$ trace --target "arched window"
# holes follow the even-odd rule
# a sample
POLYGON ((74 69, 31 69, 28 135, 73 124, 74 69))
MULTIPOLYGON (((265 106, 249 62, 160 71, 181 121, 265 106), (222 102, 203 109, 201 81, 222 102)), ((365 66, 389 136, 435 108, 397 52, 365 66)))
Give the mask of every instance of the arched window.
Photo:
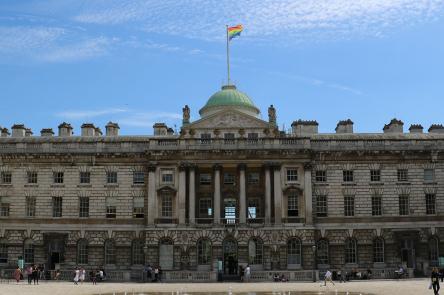
POLYGON ((345 241, 345 263, 353 263, 353 264, 357 263, 357 244, 355 239, 350 238, 345 241))
POLYGON ((80 239, 77 244, 77 263, 80 264, 88 264, 88 241, 85 239, 80 239))
POLYGON ((295 265, 300 265, 301 263, 301 252, 302 254, 301 247, 301 243, 300 239, 296 238, 292 238, 288 240, 287 245, 287 262, 290 266, 290 264, 295 265))
POLYGON ((27 264, 33 264, 34 262, 34 245, 32 239, 26 239, 24 243, 24 263, 27 264))
POLYGON ((250 239, 248 244, 249 258, 249 263, 252 264, 262 265, 263 263, 263 243, 261 239, 257 238, 253 238, 251 239, 250 239))
POLYGON ((116 256, 114 240, 109 239, 105 241, 104 246, 104 252, 105 264, 115 264, 116 260, 116 256))
POLYGON ((207 239, 199 239, 197 243, 197 259, 198 265, 207 265, 211 264, 211 242, 207 239))
POLYGON ((381 238, 375 238, 373 242, 373 262, 376 263, 383 263, 384 261, 384 240, 381 238))
POLYGON ((438 245, 438 241, 437 237, 431 237, 429 241, 429 252, 430 262, 430 266, 438 266, 439 249, 438 245))
POLYGON ((0 263, 2 264, 6 264, 8 261, 8 245, 6 239, 0 239, 0 263))
POLYGON ((144 248, 144 244, 143 240, 137 239, 132 241, 132 264, 144 264, 145 262, 144 251, 143 246, 144 248))
POLYGON ((317 253, 316 251, 317 257, 317 263, 320 264, 328 264, 329 260, 329 247, 328 240, 324 239, 320 239, 317 244, 317 253))
POLYGON ((172 240, 170 239, 166 239, 166 238, 159 241, 159 263, 160 267, 164 270, 172 270, 174 267, 174 244, 172 240))

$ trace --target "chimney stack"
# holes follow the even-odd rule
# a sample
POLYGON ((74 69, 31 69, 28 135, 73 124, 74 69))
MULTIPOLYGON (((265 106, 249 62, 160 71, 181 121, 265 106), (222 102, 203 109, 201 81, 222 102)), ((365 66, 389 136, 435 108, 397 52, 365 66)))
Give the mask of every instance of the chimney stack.
POLYGON ((386 133, 403 133, 403 127, 404 123, 400 120, 398 120, 395 118, 391 120, 389 124, 384 125, 383 132, 386 133))
POLYGON ((24 125, 22 124, 15 124, 11 127, 12 131, 12 137, 25 137, 26 133, 26 129, 24 125))
POLYGON ((1 137, 8 137, 10 134, 8 129, 7 128, 3 128, 2 130, 1 128, 1 137))
POLYGON ((300 119, 297 121, 295 121, 291 124, 292 130, 293 135, 300 136, 305 136, 315 134, 319 133, 318 132, 318 125, 319 125, 317 121, 313 121, 301 120, 300 119))
POLYGON ((353 126, 354 122, 349 119, 345 120, 342 120, 338 122, 336 127, 335 130, 337 134, 353 133, 353 126))
POLYGON ((428 130, 429 133, 444 133, 444 126, 441 124, 432 124, 428 130))
POLYGON ((409 132, 412 133, 423 133, 423 126, 420 124, 412 124, 409 128, 409 132))
POLYGON ((167 135, 167 129, 168 129, 166 124, 164 123, 156 123, 153 125, 154 131, 154 135, 157 136, 163 136, 167 135))
POLYGON ((73 129, 71 125, 69 123, 63 122, 58 127, 59 131, 58 132, 58 136, 65 137, 70 136, 74 133, 72 131, 73 129))
POLYGON ((28 137, 32 136, 33 134, 32 130, 30 128, 26 128, 25 131, 25 136, 28 137))
POLYGON ((54 134, 53 130, 51 129, 53 128, 44 128, 46 129, 42 129, 40 132, 41 136, 44 137, 52 137, 54 134))
POLYGON ((95 136, 96 131, 96 127, 91 123, 83 123, 81 127, 81 136, 95 136))
POLYGON ((118 124, 110 121, 105 127, 106 129, 106 136, 118 136, 119 134, 119 129, 120 129, 118 124))

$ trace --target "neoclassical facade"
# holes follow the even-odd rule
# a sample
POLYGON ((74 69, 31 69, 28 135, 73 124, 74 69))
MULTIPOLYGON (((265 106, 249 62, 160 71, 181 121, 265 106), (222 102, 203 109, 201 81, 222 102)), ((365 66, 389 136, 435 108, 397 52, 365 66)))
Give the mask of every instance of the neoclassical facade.
POLYGON ((291 133, 281 132, 276 125, 276 110, 272 105, 268 110, 268 121, 260 119, 259 110, 247 95, 228 84, 211 96, 199 113, 201 119, 191 122, 189 106, 183 107, 183 122, 179 135, 162 123, 155 124, 153 136, 120 136, 117 123, 107 123, 105 136, 94 124, 82 124, 80 136, 73 136, 71 124, 61 123, 56 136, 51 129, 41 129, 41 136, 35 136, 23 125, 13 125, 11 132, 3 127, 0 140, 0 268, 12 269, 20 256, 26 263, 46 264, 46 269, 71 269, 77 265, 90 269, 103 266, 121 279, 137 278, 144 264, 160 265, 169 279, 192 279, 215 280, 218 264, 226 277, 236 276, 240 265, 250 264, 256 277, 266 279, 270 272, 287 272, 292 279, 310 279, 312 270, 339 269, 372 269, 377 276, 383 277, 402 264, 413 274, 427 273, 444 255, 444 126, 432 125, 425 134, 421 125, 413 125, 404 133, 402 121, 394 119, 384 127, 382 133, 366 134, 353 133, 353 121, 339 121, 335 133, 319 134, 317 121, 294 120, 291 133))

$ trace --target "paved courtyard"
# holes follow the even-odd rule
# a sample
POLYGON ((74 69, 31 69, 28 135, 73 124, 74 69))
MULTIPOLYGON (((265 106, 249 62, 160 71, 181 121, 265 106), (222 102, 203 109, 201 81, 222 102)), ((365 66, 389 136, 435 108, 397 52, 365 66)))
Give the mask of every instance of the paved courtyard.
POLYGON ((0 294, 28 295, 56 295, 60 294, 67 295, 76 295, 103 294, 117 292, 128 292, 129 295, 136 294, 143 292, 170 292, 175 294, 179 291, 182 295, 191 292, 228 292, 232 289, 233 293, 240 292, 255 292, 280 292, 280 294, 296 294, 292 292, 312 291, 316 294, 335 294, 337 289, 338 292, 349 292, 357 294, 381 294, 394 295, 398 294, 409 295, 434 294, 428 288, 429 279, 412 279, 410 280, 386 280, 354 281, 343 284, 337 283, 336 286, 320 287, 320 283, 303 282, 305 283, 155 283, 149 284, 127 283, 105 283, 94 286, 89 283, 85 283, 77 286, 68 282, 42 282, 37 286, 30 286, 23 282, 18 285, 14 283, 4 283, 0 284, 0 294))

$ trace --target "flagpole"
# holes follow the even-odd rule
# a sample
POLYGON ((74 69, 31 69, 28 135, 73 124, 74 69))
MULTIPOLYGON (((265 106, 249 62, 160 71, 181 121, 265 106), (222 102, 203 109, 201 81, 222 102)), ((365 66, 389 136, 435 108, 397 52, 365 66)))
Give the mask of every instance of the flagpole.
POLYGON ((228 29, 228 25, 226 25, 226 38, 227 42, 226 46, 227 52, 227 71, 228 81, 227 85, 230 85, 230 71, 229 54, 229 42, 228 29))

